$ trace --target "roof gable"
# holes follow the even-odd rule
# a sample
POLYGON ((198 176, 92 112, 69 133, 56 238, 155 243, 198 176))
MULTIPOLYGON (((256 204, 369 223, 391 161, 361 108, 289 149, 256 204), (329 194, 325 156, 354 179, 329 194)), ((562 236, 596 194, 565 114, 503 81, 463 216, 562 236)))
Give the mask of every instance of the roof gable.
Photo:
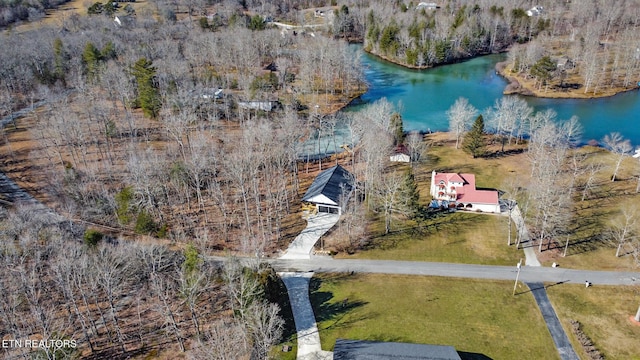
POLYGON ((340 198, 343 192, 350 193, 353 187, 353 176, 339 164, 320 173, 314 180, 302 199, 304 201, 309 201, 319 195, 323 195, 335 203, 340 205, 340 198))

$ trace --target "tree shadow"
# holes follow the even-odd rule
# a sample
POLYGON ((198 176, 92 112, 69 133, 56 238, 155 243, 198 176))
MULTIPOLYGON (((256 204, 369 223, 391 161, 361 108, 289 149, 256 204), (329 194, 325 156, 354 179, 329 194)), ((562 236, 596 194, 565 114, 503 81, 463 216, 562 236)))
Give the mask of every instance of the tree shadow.
POLYGON ((600 234, 596 234, 576 241, 569 244, 569 248, 571 249, 571 255, 575 255, 589 252, 594 251, 604 246, 601 235, 600 234))
POLYGON ((363 316, 357 317, 352 316, 347 319, 344 318, 353 310, 367 304, 367 302, 347 298, 339 299, 335 299, 334 293, 327 291, 321 291, 320 288, 323 282, 336 282, 348 279, 352 279, 356 276, 349 273, 340 273, 324 276, 321 278, 315 277, 311 278, 309 288, 310 293, 309 295, 311 304, 318 324, 324 321, 333 321, 330 325, 324 327, 320 330, 345 326, 367 319, 363 316))
POLYGON ((462 360, 492 360, 492 358, 480 353, 465 352, 461 351, 457 351, 459 355, 462 360))
POLYGON ((289 338, 297 333, 295 325, 294 317, 287 289, 283 281, 272 268, 267 268, 264 273, 264 294, 266 299, 270 302, 277 303, 280 308, 280 315, 284 321, 284 325, 282 337, 284 339, 289 338))
POLYGON ((563 280, 565 281, 560 281, 552 284, 546 285, 543 284, 541 287, 537 287, 531 288, 530 286, 528 290, 527 290, 515 293, 515 295, 520 295, 532 292, 538 290, 545 290, 548 288, 555 286, 564 284, 570 282, 570 280, 563 280))
POLYGON ((486 159, 493 159, 504 158, 509 156, 516 155, 523 153, 525 150, 525 148, 518 148, 514 149, 510 149, 502 151, 498 151, 486 154, 482 156, 481 157, 481 158, 486 159))

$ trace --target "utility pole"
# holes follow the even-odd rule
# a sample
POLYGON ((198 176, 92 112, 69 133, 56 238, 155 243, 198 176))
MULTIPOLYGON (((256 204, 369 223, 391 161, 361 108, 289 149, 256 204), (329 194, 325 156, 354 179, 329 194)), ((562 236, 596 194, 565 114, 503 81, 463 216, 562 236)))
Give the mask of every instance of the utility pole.
POLYGON ((519 277, 521 269, 522 258, 517 265, 517 272, 514 287, 513 292, 513 296, 515 296, 515 294, 519 277))
POLYGON ((511 240, 512 220, 512 211, 514 206, 514 202, 516 201, 508 199, 507 201, 508 211, 509 209, 508 222, 508 246, 512 245, 511 244, 511 240))

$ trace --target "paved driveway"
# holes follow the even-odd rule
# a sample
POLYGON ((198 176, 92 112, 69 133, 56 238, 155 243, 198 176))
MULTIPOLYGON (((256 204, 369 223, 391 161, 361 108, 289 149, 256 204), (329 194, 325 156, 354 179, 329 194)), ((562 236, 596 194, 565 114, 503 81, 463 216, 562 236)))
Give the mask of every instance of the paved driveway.
POLYGON ((280 258, 283 259, 310 259, 313 248, 316 242, 332 227, 336 224, 339 219, 339 215, 335 214, 323 214, 325 213, 312 216, 307 219, 308 225, 293 241, 285 252, 280 258))
POLYGON ((547 325, 549 331, 562 360, 580 360, 573 348, 548 298, 544 284, 540 283, 526 283, 526 284, 532 292, 544 319, 547 325))

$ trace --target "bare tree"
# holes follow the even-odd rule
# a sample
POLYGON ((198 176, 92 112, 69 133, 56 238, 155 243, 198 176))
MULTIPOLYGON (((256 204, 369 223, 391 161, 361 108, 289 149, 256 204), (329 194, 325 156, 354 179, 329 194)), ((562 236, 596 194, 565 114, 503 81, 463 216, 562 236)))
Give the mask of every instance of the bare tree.
POLYGON ((246 320, 248 329, 251 334, 253 351, 251 358, 257 360, 268 358, 268 354, 271 347, 277 343, 281 338, 284 324, 284 320, 280 316, 280 307, 276 304, 268 302, 265 300, 255 302, 249 307, 246 320))
POLYGON ((630 153, 633 148, 629 140, 625 140, 620 133, 616 132, 606 135, 602 140, 605 145, 615 156, 616 160, 611 181, 614 182, 618 173, 621 164, 624 158, 630 153))
POLYGON ((621 251, 627 242, 631 239, 637 236, 637 226, 638 215, 640 215, 640 210, 636 203, 629 203, 622 206, 620 213, 611 220, 610 224, 605 233, 606 233, 609 239, 617 245, 616 253, 615 257, 619 257, 621 255, 621 251))
POLYGON ((405 143, 409 150, 410 154, 410 158, 412 163, 421 161, 425 159, 429 146, 424 140, 424 136, 420 133, 416 131, 412 131, 407 135, 405 139, 405 143))
POLYGON ((532 175, 529 190, 529 199, 533 208, 535 224, 539 234, 539 251, 542 251, 542 244, 565 229, 570 220, 570 213, 565 210, 571 206, 573 189, 572 187, 571 176, 565 176, 564 172, 567 168, 568 145, 560 128, 554 122, 548 122, 541 126, 533 133, 529 144, 528 157, 531 163, 532 175))
POLYGON ((456 150, 459 146, 460 140, 464 134, 469 129, 477 114, 477 109, 470 104, 467 99, 462 97, 457 99, 450 109, 446 112, 449 119, 449 130, 454 134, 456 142, 456 150))
POLYGON ((247 358, 249 354, 248 344, 244 327, 236 321, 216 320, 205 334, 204 338, 198 341, 191 352, 189 358, 195 360, 233 360, 247 358))
POLYGON ((237 258, 229 258, 225 263, 223 275, 231 308, 237 318, 243 320, 246 316, 252 303, 262 294, 262 290, 256 278, 252 277, 244 268, 237 258))
POLYGON ((503 152, 504 150, 504 143, 505 137, 510 145, 513 138, 519 136, 522 131, 524 124, 526 124, 533 112, 533 110, 524 99, 514 96, 504 96, 496 101, 493 107, 487 112, 488 124, 494 131, 496 135, 502 139, 503 152))

